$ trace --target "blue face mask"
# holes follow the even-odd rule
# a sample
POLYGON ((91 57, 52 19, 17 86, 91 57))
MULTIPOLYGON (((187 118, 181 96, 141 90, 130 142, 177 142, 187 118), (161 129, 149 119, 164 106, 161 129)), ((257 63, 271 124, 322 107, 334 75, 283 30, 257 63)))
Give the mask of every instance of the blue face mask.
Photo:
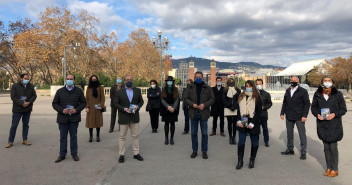
POLYGON ((252 88, 246 88, 246 92, 252 92, 252 88))
POLYGON ((122 80, 121 79, 117 79, 116 82, 120 84, 121 82, 122 84, 122 80))
POLYGON ((202 78, 196 78, 195 82, 197 83, 195 84, 200 84, 204 81, 203 80, 202 78))
POLYGON ((27 85, 29 82, 29 80, 23 79, 22 83, 25 85, 27 85))
POLYGON ((74 84, 73 80, 66 80, 66 85, 71 86, 74 84))
POLYGON ((173 82, 174 81, 167 81, 167 85, 170 86, 172 86, 173 82))
POLYGON ((131 88, 133 85, 132 81, 127 81, 126 83, 126 87, 131 88))

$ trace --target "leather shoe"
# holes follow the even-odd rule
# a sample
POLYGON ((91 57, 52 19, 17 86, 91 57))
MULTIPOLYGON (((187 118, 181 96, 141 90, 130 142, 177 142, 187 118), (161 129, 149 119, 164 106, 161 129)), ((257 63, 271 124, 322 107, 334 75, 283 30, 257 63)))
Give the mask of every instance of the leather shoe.
POLYGON ((294 155, 294 151, 292 150, 287 149, 287 150, 280 153, 283 155, 294 155))
POLYGON ((125 160, 124 155, 120 155, 119 159, 119 163, 124 163, 125 160))
POLYGON ((220 135, 224 137, 226 137, 226 136, 223 131, 222 133, 221 131, 220 135))
POLYGON ((306 158, 306 154, 301 154, 300 158, 301 160, 305 160, 306 158))
POLYGON ((203 159, 208 159, 208 157, 207 152, 204 152, 202 153, 203 159))
POLYGON ((332 170, 328 176, 329 177, 334 177, 338 176, 338 171, 336 171, 332 170))
POLYGON ((144 160, 142 156, 139 154, 135 155, 134 154, 134 159, 136 159, 140 161, 143 161, 144 160))
POLYGON ((181 134, 184 135, 188 134, 189 133, 185 131, 181 134))
POLYGON ((28 146, 32 145, 31 144, 28 140, 24 140, 22 144, 28 146))
POLYGON ((100 137, 96 137, 96 142, 100 142, 100 140, 101 142, 100 137))
POLYGON ((114 131, 110 130, 109 133, 112 133, 114 131))
POLYGON ((55 163, 58 163, 66 159, 65 158, 64 156, 60 156, 56 159, 58 160, 55 160, 55 163))
POLYGON ((191 158, 195 158, 197 156, 197 152, 193 152, 191 155, 191 158))
POLYGON ((212 136, 216 135, 216 131, 215 133, 214 131, 209 135, 212 136))
POLYGON ((79 161, 79 157, 77 155, 73 155, 72 157, 74 161, 79 161))
POLYGON ((93 140, 93 138, 91 136, 89 139, 90 144, 93 140))
POLYGON ((269 147, 270 146, 268 142, 265 142, 265 147, 269 147))
POLYGON ((13 146, 13 143, 9 142, 8 143, 6 146, 6 148, 9 148, 13 146))
POLYGON ((331 170, 332 169, 327 169, 325 173, 322 175, 327 176, 330 174, 331 170))
POLYGON ((170 144, 173 145, 174 145, 174 139, 172 138, 170 138, 170 144))
POLYGON ((168 138, 165 138, 165 140, 164 144, 167 145, 169 144, 169 142, 168 138))

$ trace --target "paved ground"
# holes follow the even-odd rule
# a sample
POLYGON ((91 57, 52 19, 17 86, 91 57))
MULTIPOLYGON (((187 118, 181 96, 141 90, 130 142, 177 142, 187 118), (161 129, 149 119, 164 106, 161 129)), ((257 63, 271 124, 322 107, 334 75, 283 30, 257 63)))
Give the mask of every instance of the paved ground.
MULTIPOLYGON (((104 113, 104 126, 101 132, 102 143, 88 143, 88 130, 85 126, 85 113, 79 128, 78 139, 80 162, 74 162, 71 157, 58 164, 54 163, 59 151, 59 132, 57 124, 55 123, 56 115, 51 106, 52 98, 45 96, 38 96, 31 118, 29 137, 33 145, 28 147, 21 144, 21 134, 22 126, 19 126, 15 142, 15 146, 9 149, 5 149, 11 122, 11 102, 9 96, 0 94, 0 185, 15 184, 101 184, 142 185, 212 184, 350 184, 352 178, 349 174, 352 170, 351 147, 352 133, 352 104, 348 103, 348 112, 344 119, 344 139, 339 143, 340 157, 340 175, 336 178, 329 178, 321 176, 325 168, 325 163, 322 142, 317 138, 315 121, 310 114, 307 121, 308 151, 307 160, 303 161, 299 159, 298 150, 295 148, 296 156, 281 156, 280 152, 285 149, 286 137, 285 124, 278 116, 282 103, 274 103, 273 107, 269 112, 270 142, 271 146, 267 148, 263 146, 262 134, 255 168, 249 170, 247 166, 249 159, 250 141, 247 141, 245 164, 243 170, 235 170, 237 147, 228 144, 228 137, 215 136, 209 137, 209 160, 204 160, 199 156, 193 160, 189 157, 192 151, 190 135, 181 135, 183 128, 183 117, 182 113, 176 127, 175 146, 164 145, 163 123, 159 129, 159 133, 155 134, 151 133, 148 113, 143 110, 141 114, 141 134, 140 139, 141 153, 146 161, 140 162, 133 159, 130 138, 128 133, 128 147, 125 164, 118 164, 118 132, 108 134, 108 127, 110 120, 110 112, 104 113)), ((299 148, 299 141, 297 131, 295 131, 295 146, 299 148)), ((211 131, 212 119, 209 119, 208 130, 211 131)), ((225 132, 227 127, 225 120, 225 132)))

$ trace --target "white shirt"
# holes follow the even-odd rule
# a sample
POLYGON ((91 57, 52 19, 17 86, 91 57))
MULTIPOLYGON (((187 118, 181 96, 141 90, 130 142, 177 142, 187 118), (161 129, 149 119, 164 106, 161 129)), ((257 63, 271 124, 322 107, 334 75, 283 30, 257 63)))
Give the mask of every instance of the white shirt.
POLYGON ((291 87, 291 97, 292 97, 294 93, 298 88, 298 84, 293 90, 291 87))
POLYGON ((329 95, 325 94, 323 95, 326 101, 329 99, 329 95))

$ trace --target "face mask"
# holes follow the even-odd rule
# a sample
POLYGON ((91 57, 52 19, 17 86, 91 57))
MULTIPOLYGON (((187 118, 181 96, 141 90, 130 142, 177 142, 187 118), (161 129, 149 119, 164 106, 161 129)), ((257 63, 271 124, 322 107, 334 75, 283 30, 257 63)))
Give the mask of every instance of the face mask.
POLYGON ((172 86, 173 82, 174 81, 167 81, 167 85, 170 86, 172 86))
POLYGON ((298 84, 298 82, 291 82, 291 86, 294 87, 296 87, 298 84))
POLYGON ((252 88, 246 88, 246 92, 252 92, 252 88))
POLYGON ((203 79, 201 78, 196 78, 196 82, 195 80, 196 84, 201 84, 203 81, 203 79))
POLYGON ((119 85, 120 83, 121 85, 122 81, 121 79, 117 79, 116 81, 119 85))
POLYGON ((66 80, 66 85, 68 86, 72 86, 74 84, 73 80, 66 80))
POLYGON ((263 89, 262 85, 258 85, 256 86, 258 90, 262 90, 263 89))
POLYGON ((230 83, 229 85, 230 87, 234 87, 235 84, 234 83, 230 83))
POLYGON ((156 88, 156 85, 155 86, 154 84, 150 86, 154 89, 156 88))
POLYGON ((27 85, 29 82, 29 80, 23 79, 22 83, 25 85, 27 85))
POLYGON ((217 86, 221 86, 223 84, 221 82, 217 82, 217 86))
POLYGON ((126 87, 131 88, 133 84, 132 81, 127 81, 126 83, 126 87))
POLYGON ((326 88, 330 88, 332 85, 332 83, 330 82, 324 82, 323 84, 326 88))

